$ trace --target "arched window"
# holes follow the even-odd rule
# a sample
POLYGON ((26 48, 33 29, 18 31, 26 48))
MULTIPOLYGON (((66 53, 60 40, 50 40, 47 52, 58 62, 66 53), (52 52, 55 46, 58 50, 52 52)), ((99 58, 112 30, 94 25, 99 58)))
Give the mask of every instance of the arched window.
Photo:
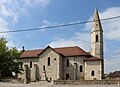
POLYGON ((45 71, 45 65, 43 65, 43 71, 45 71))
POLYGON ((48 66, 50 66, 50 57, 48 57, 48 66))
POLYGON ((32 61, 30 61, 30 68, 32 68, 32 61))
POLYGON ((94 70, 91 71, 91 76, 94 76, 95 74, 94 70))
POLYGON ((98 26, 98 24, 95 25, 98 26))
POLYGON ((80 65, 80 72, 83 72, 83 67, 84 66, 80 65))
POLYGON ((98 35, 96 35, 96 42, 98 42, 98 35))
POLYGON ((69 59, 68 58, 66 63, 68 68, 69 66, 69 59))

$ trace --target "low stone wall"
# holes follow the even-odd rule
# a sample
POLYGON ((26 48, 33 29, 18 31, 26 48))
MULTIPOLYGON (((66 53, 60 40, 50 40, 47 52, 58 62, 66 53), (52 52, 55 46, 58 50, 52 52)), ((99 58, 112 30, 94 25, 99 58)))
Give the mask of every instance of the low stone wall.
POLYGON ((52 83, 57 84, 71 84, 75 85, 86 84, 118 84, 119 85, 120 84, 120 80, 56 80, 52 83))
POLYGON ((3 78, 5 79, 0 79, 0 82, 9 82, 16 83, 20 83, 22 81, 20 79, 8 78, 3 78))

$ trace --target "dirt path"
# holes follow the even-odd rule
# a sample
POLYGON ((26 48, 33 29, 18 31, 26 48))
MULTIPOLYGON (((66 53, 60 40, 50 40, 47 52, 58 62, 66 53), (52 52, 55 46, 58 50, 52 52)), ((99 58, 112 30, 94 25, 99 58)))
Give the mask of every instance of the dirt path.
POLYGON ((13 83, 15 84, 11 83, 5 82, 6 83, 0 82, 0 87, 120 87, 120 85, 115 84, 117 85, 101 85, 97 84, 91 85, 54 85, 51 83, 41 83, 37 82, 39 83, 36 82, 28 84, 18 83, 13 83))

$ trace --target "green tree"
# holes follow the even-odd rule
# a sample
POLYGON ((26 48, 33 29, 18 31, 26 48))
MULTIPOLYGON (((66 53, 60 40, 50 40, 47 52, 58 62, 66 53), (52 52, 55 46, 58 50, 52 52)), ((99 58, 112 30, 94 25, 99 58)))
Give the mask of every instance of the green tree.
POLYGON ((11 48, 11 49, 7 47, 7 42, 5 38, 0 38, 0 73, 2 77, 11 76, 13 71, 14 72, 17 74, 18 73, 22 73, 23 69, 19 66, 22 64, 19 60, 21 52, 16 49, 16 47, 11 48))

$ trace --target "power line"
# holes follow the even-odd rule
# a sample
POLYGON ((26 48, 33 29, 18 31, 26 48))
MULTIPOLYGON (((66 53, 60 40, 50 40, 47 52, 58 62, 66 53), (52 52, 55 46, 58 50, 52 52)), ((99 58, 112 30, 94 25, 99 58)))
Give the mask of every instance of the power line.
MULTIPOLYGON (((50 29, 62 27, 73 26, 81 24, 84 24, 93 22, 95 21, 85 21, 83 22, 78 22, 65 24, 57 25, 44 27, 32 28, 28 29, 16 30, 5 31, 1 31, 0 33, 7 33, 20 32, 30 31, 37 30, 41 30, 50 29)), ((94 20, 97 21, 104 21, 114 19, 120 18, 120 16, 117 16, 113 17, 106 18, 99 20, 94 20)))
MULTIPOLYGON (((120 63, 118 62, 109 60, 109 62, 111 62, 117 65, 120 63)), ((107 61, 108 60, 104 61, 107 62, 107 61)))
POLYGON ((109 56, 103 58, 107 58, 111 59, 116 55, 120 55, 120 52, 113 54, 109 56))
POLYGON ((108 58, 103 61, 109 61, 115 64, 119 64, 119 62, 120 60, 115 58, 119 58, 115 56, 119 56, 120 52, 116 53, 110 56, 106 57, 103 58, 108 58))
POLYGON ((104 60, 106 63, 108 61, 118 65, 119 63, 119 61, 111 60, 104 60))

